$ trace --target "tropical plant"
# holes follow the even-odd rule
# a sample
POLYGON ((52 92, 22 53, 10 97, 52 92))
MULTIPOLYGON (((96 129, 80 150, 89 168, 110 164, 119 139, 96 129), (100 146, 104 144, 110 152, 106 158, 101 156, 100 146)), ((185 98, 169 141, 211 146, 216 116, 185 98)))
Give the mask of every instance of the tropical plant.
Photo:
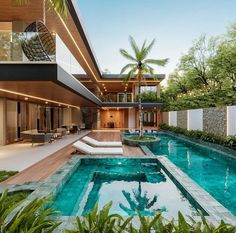
POLYGON ((7 201, 8 197, 8 193, 6 189, 2 194, 0 198, 0 233, 18 233, 22 232, 27 233, 50 233, 54 231, 60 224, 60 223, 47 218, 56 212, 49 207, 47 207, 51 202, 49 197, 45 197, 40 199, 36 199, 30 202, 25 206, 21 207, 22 202, 10 206, 8 205, 9 201, 7 201))
POLYGON ((125 221, 123 217, 118 214, 111 214, 109 213, 113 202, 109 202, 109 203, 105 205, 102 209, 102 210, 98 211, 98 205, 97 203, 92 211, 92 212, 86 215, 81 217, 77 217, 77 219, 76 226, 78 230, 68 230, 65 232, 70 233, 88 233, 92 232, 97 233, 109 233, 128 232, 124 230, 126 230, 128 225, 131 221, 133 217, 129 217, 125 221))
POLYGON ((221 221, 218 225, 214 225, 208 221, 202 214, 201 219, 197 221, 190 217, 186 220, 183 215, 179 211, 178 218, 175 222, 174 219, 168 221, 163 218, 160 213, 156 213, 154 217, 148 217, 142 216, 138 211, 138 220, 135 220, 136 225, 132 220, 132 217, 124 218, 118 214, 110 214, 109 212, 112 204, 111 202, 105 205, 101 211, 98 211, 98 205, 95 206, 91 214, 86 215, 81 217, 77 217, 77 221, 74 230, 66 230, 67 233, 132 233, 149 233, 153 232, 158 233, 219 233, 235 233, 236 227, 223 221, 221 221))
POLYGON ((147 57, 149 54, 155 43, 155 39, 153 39, 151 43, 147 46, 145 40, 141 47, 140 46, 139 48, 134 39, 130 35, 129 40, 132 49, 134 53, 134 55, 129 54, 125 49, 120 49, 120 52, 122 56, 130 61, 132 63, 129 63, 122 68, 120 73, 122 74, 128 71, 128 73, 123 81, 126 82, 135 77, 137 78, 138 84, 139 107, 139 121, 140 135, 138 136, 142 137, 143 135, 143 129, 142 131, 143 126, 142 121, 143 121, 142 116, 141 93, 141 83, 144 79, 144 74, 149 74, 154 79, 156 79, 156 75, 154 74, 154 70, 151 65, 153 65, 164 66, 168 61, 168 59, 157 60, 155 59, 148 59, 147 57))
POLYGON ((220 136, 209 133, 203 131, 195 130, 189 130, 178 127, 172 126, 170 126, 166 124, 160 124, 159 126, 161 130, 164 130, 171 131, 178 134, 182 134, 186 136, 190 137, 194 139, 198 139, 204 141, 217 144, 234 149, 236 149, 236 136, 220 136))
MULTIPOLYGON (((145 91, 147 92, 143 92, 139 95, 141 95, 141 101, 144 102, 160 102, 161 100, 159 96, 157 95, 158 94, 152 91, 145 91)), ((138 95, 136 96, 137 100, 139 100, 139 96, 138 95)))

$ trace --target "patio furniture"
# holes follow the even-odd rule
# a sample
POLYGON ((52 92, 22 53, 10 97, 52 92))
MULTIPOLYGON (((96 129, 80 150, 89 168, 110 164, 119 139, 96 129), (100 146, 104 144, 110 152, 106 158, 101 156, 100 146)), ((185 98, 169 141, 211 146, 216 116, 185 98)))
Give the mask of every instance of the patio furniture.
POLYGON ((41 133, 35 133, 37 134, 32 134, 32 147, 34 143, 43 143, 41 144, 46 143, 50 143, 52 141, 53 133, 45 133, 47 134, 41 133))
POLYGON ((94 147, 90 146, 87 144, 81 141, 78 141, 74 143, 73 146, 75 149, 83 153, 83 154, 96 155, 123 155, 123 151, 122 147, 117 148, 105 147, 94 147))
POLYGON ((82 140, 89 144, 93 146, 100 147, 122 147, 122 143, 121 142, 109 141, 98 141, 90 137, 86 136, 83 138, 82 139, 82 140))
POLYGON ((57 128, 55 131, 55 132, 57 135, 57 137, 62 137, 66 135, 67 130, 64 128, 57 128))
POLYGON ((25 55, 30 61, 54 61, 55 59, 55 39, 51 33, 49 31, 43 22, 39 20, 32 23, 26 27, 25 31, 24 36, 22 39, 22 43, 21 45, 25 55))
POLYGON ((38 132, 37 128, 32 130, 22 131, 21 133, 21 137, 24 141, 28 141, 32 142, 32 146, 35 143, 42 143, 51 142, 53 137, 53 133, 48 133, 38 132))
POLYGON ((32 141, 32 134, 38 133, 38 130, 37 129, 33 129, 31 130, 23 131, 20 133, 21 137, 24 141, 32 141))

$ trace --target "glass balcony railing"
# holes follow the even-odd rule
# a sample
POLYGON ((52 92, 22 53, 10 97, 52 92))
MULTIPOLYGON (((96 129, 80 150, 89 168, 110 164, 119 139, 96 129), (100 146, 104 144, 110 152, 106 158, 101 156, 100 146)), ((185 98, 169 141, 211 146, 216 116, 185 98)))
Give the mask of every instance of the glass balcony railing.
POLYGON ((55 34, 49 33, 38 33, 32 32, 28 33, 20 32, 18 33, 0 32, 0 61, 4 61, 8 62, 13 61, 20 62, 37 61, 50 61, 55 62, 56 58, 55 45, 55 34))
POLYGON ((61 39, 57 34, 53 33, 19 32, 14 33, 8 32, 0 32, 0 62, 56 62, 64 69, 71 74, 78 74, 85 73, 75 57, 73 55, 61 39))
POLYGON ((129 102, 133 102, 133 94, 131 93, 111 93, 113 92, 105 94, 99 96, 99 99, 100 97, 101 101, 106 102, 122 102, 124 103, 129 102))

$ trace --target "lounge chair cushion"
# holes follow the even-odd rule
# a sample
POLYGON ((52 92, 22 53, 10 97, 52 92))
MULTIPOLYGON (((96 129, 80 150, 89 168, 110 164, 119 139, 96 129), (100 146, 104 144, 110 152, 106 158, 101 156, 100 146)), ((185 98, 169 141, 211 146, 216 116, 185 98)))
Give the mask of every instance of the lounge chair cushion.
POLYGON ((89 144, 93 146, 109 147, 121 147, 122 145, 122 143, 121 142, 109 141, 98 141, 90 137, 86 136, 83 138, 83 142, 84 141, 89 144))
POLYGON ((73 144, 73 147, 82 152, 85 154, 96 155, 122 155, 123 153, 123 149, 121 148, 115 148, 105 147, 107 148, 99 147, 101 148, 95 147, 89 146, 89 145, 81 141, 78 141, 73 144))

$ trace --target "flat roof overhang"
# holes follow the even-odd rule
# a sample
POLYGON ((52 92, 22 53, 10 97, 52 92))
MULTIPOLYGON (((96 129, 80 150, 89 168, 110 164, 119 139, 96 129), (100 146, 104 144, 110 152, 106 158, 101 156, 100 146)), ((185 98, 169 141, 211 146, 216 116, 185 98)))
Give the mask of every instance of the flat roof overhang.
MULTIPOLYGON (((103 102, 102 105, 102 107, 113 107, 115 108, 122 107, 120 108, 125 107, 139 107, 139 102, 103 102)), ((141 103, 141 105, 143 108, 152 108, 159 107, 163 106, 163 103, 159 102, 154 103, 148 102, 145 102, 141 103)))
POLYGON ((90 107, 101 106, 102 102, 91 92, 87 88, 71 75, 61 68, 58 64, 54 63, 35 62, 25 63, 14 63, 10 62, 6 63, 2 62, 0 65, 0 96, 9 98, 22 100, 25 96, 29 98, 33 103, 35 99, 36 100, 46 102, 43 100, 53 101, 51 102, 60 103, 77 107, 90 107))

